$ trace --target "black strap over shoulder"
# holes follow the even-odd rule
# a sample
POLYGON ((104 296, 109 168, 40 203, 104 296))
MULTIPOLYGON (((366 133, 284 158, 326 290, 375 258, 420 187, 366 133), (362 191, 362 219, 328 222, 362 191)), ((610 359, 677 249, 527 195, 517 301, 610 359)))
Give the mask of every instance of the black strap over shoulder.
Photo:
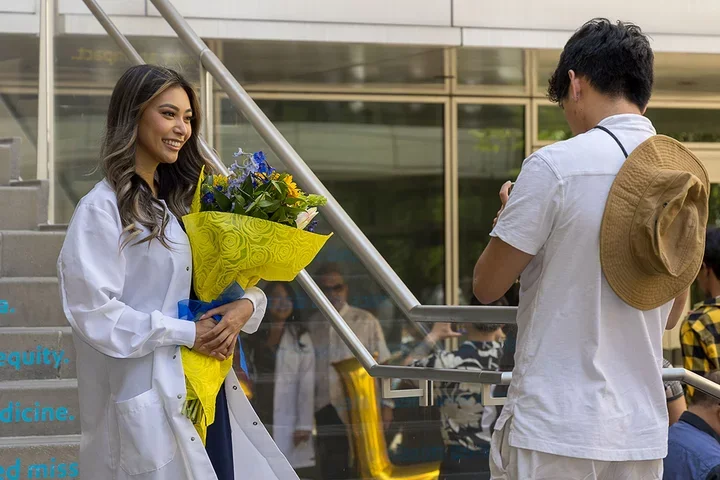
POLYGON ((628 154, 626 150, 622 144, 619 140, 610 130, 603 126, 598 125, 594 127, 594 129, 598 129, 603 131, 605 132, 613 138, 618 145, 622 151, 626 159, 628 156, 628 154))

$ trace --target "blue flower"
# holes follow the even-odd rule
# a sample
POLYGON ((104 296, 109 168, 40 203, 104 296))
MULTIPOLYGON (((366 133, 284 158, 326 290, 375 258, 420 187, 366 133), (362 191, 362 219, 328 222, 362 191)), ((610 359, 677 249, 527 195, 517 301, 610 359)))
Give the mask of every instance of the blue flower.
POLYGON ((245 154, 242 149, 243 148, 239 148, 237 152, 233 153, 233 156, 236 158, 241 156, 245 154))
POLYGON ((271 166, 267 163, 265 154, 261 150, 253 154, 252 158, 253 162, 257 165, 258 172, 264 174, 268 176, 275 171, 271 166))
POLYGON ((219 191, 217 192, 222 192, 223 188, 221 185, 217 185, 216 187, 215 185, 215 190, 219 191))
POLYGON ((231 178, 228 185, 228 189, 231 194, 240 189, 242 185, 243 181, 239 178, 235 177, 237 178, 231 178))
POLYGON ((213 192, 209 192, 202 196, 201 201, 203 203, 208 205, 213 203, 215 199, 213 192))
POLYGON ((312 220, 305 229, 309 232, 315 232, 315 230, 318 224, 318 221, 316 220, 312 220))

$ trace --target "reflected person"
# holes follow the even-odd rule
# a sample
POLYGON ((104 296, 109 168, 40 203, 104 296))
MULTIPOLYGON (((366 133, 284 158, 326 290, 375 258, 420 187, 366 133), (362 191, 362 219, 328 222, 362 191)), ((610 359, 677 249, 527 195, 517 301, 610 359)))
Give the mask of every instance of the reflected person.
POLYGON ((313 467, 315 462, 311 435, 314 421, 315 354, 309 333, 303 321, 296 294, 288 283, 271 282, 264 289, 268 298, 268 306, 265 318, 257 333, 247 338, 243 345, 247 353, 248 364, 253 375, 254 385, 252 403, 261 420, 269 429, 277 445, 295 469, 313 467))
MULTIPOLYGON (((316 354, 316 364, 315 415, 317 430, 317 456, 322 477, 330 479, 346 478, 353 474, 350 464, 350 445, 345 426, 348 422, 347 404, 341 380, 331 364, 354 356, 321 312, 317 312, 310 318, 309 327, 316 354)), ((378 362, 383 363, 390 357, 381 326, 377 318, 367 311, 348 304, 348 289, 343 272, 338 264, 329 263, 322 266, 314 275, 320 288, 344 320, 370 352, 378 355, 378 362)), ((392 417, 392 402, 383 401, 382 411, 384 423, 388 424, 392 417)))

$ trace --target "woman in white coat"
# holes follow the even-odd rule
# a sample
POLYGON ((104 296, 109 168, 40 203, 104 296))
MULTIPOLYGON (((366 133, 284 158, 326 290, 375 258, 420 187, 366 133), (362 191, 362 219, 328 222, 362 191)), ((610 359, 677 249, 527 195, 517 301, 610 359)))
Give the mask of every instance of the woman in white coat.
POLYGON ((211 168, 199 150, 199 110, 197 97, 189 83, 176 72, 160 67, 146 65, 131 67, 118 82, 111 97, 100 159, 105 177, 77 205, 57 264, 64 311, 72 327, 76 351, 81 423, 80 468, 82 478, 110 480, 170 480, 293 479, 298 478, 257 418, 231 370, 218 397, 217 421, 229 427, 211 443, 209 429, 207 451, 191 422, 181 413, 186 393, 180 349, 181 345, 223 359, 233 351, 238 333, 256 331, 267 303, 260 289, 248 289, 243 298, 222 307, 222 320, 218 325, 210 319, 195 323, 177 318, 178 302, 191 296, 192 263, 190 245, 179 220, 188 210, 201 167, 211 168), (213 447, 232 452, 225 466, 211 460, 213 447))
POLYGON ((262 421, 270 430, 277 445, 296 469, 313 467, 315 463, 313 442, 311 437, 314 419, 315 353, 309 333, 302 320, 296 295, 288 283, 272 282, 264 288, 268 298, 267 314, 259 331, 247 340, 246 345, 254 380, 253 404, 262 421))

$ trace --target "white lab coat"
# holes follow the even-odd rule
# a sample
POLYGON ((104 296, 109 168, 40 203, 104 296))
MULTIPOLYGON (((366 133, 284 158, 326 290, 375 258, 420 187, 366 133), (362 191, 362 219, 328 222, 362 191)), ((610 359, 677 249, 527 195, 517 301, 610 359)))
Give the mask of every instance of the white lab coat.
POLYGON ((309 333, 302 334, 298 341, 289 329, 285 327, 277 352, 274 380, 275 384, 273 404, 273 420, 272 435, 279 448, 285 455, 293 467, 300 468, 315 466, 314 448, 312 438, 298 446, 294 446, 293 433, 297 430, 313 431, 314 420, 315 353, 309 333))
MULTIPOLYGON (((120 249, 121 224, 115 195, 108 183, 103 181, 81 200, 72 218, 58 262, 58 271, 64 311, 72 328, 76 351, 81 423, 80 468, 82 478, 101 480, 217 480, 212 465, 193 425, 181 412, 186 393, 179 346, 192 346, 195 338, 195 323, 177 319, 177 302, 190 296, 192 262, 189 242, 179 223, 172 215, 165 232, 173 250, 168 250, 157 241, 120 249)), ((245 480, 294 479, 298 477, 258 419, 231 370, 225 381, 232 432, 235 478, 245 480)), ((255 313, 243 330, 252 334, 258 327, 266 306, 265 295, 258 289, 248 289, 246 296, 255 304, 255 313)))

